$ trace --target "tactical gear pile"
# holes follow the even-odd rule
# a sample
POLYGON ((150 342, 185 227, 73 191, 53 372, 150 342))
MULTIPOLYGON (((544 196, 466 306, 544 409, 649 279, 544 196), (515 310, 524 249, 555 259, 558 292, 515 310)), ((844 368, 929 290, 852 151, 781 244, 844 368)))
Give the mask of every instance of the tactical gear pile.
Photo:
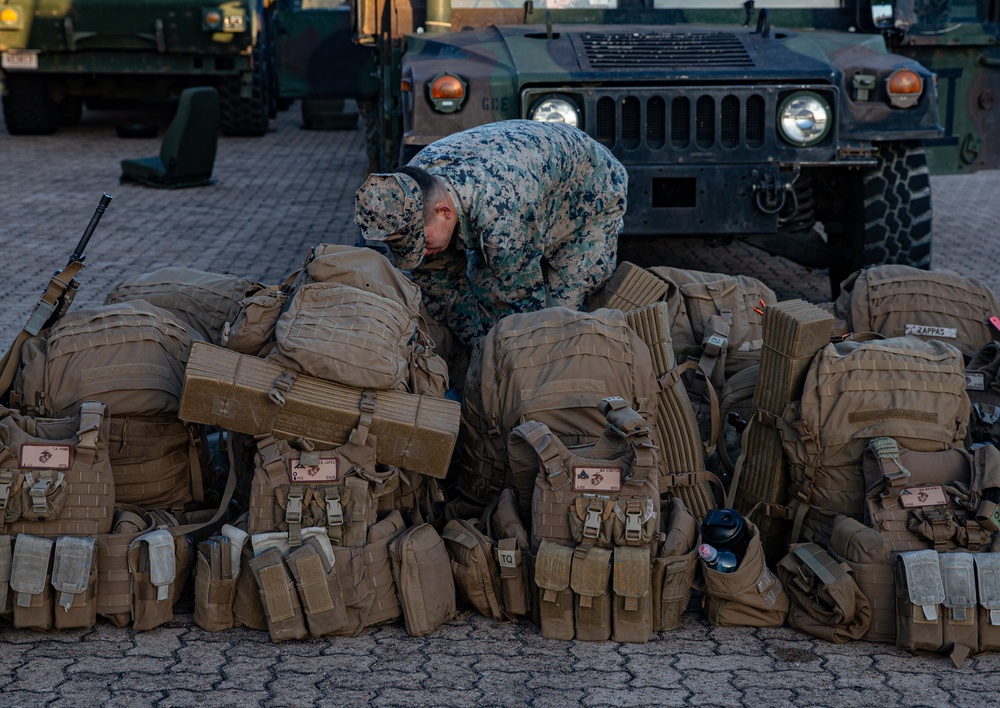
POLYGON ((464 607, 500 622, 529 617, 545 638, 639 643, 677 627, 694 599, 709 623, 719 626, 791 627, 829 641, 869 640, 949 655, 958 666, 969 654, 1000 649, 1000 403, 995 296, 982 283, 950 273, 881 265, 850 276, 836 304, 776 303, 773 291, 751 278, 622 263, 590 313, 558 307, 507 316, 473 350, 460 404, 446 397, 448 370, 429 334, 419 289, 373 250, 321 244, 281 284, 265 286, 241 277, 171 267, 125 280, 97 308, 68 312, 22 346, 20 365, 0 417, 0 611, 19 628, 90 627, 100 615, 120 626, 148 629, 168 621, 192 571, 195 622, 209 632, 241 626, 268 631, 273 641, 358 634, 373 625, 400 621, 411 636, 429 635, 464 607), (714 526, 720 514, 743 521, 736 569, 725 573, 699 561, 699 543, 719 543, 714 526), (229 456, 209 455, 209 437, 229 456))

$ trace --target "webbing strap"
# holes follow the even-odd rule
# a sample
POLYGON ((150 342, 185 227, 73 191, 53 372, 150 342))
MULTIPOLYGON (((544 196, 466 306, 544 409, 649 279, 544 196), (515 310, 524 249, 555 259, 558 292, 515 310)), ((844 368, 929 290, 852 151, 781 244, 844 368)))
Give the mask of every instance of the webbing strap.
POLYGON ((104 417, 107 411, 107 407, 103 403, 88 401, 81 404, 80 415, 80 424, 77 434, 77 442, 75 454, 77 459, 88 464, 92 464, 96 458, 98 440, 104 417))
POLYGON ((368 433, 373 421, 374 413, 376 409, 376 392, 370 389, 364 389, 359 404, 359 408, 361 412, 357 427, 353 430, 349 436, 349 441, 360 445, 364 445, 367 439, 368 433))

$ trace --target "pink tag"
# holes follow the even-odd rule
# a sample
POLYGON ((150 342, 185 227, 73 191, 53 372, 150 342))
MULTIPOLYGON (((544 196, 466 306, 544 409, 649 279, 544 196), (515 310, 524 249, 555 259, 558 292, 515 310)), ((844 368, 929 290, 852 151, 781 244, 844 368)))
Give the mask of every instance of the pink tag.
POLYGON ((24 469, 68 470, 71 466, 71 446, 67 445, 39 444, 25 444, 21 446, 19 466, 24 469))
POLYGON ((594 491, 615 492, 620 491, 622 482, 622 470, 618 468, 606 467, 589 467, 579 466, 573 468, 573 491, 594 491))
POLYGON ((937 506, 946 506, 948 502, 943 487, 939 485, 930 485, 928 486, 922 486, 908 487, 901 492, 899 499, 900 505, 904 508, 913 508, 937 506))
POLYGON ((320 458, 317 465, 304 464, 299 460, 289 460, 289 480, 294 483, 299 482, 337 482, 339 478, 338 460, 334 458, 320 458))

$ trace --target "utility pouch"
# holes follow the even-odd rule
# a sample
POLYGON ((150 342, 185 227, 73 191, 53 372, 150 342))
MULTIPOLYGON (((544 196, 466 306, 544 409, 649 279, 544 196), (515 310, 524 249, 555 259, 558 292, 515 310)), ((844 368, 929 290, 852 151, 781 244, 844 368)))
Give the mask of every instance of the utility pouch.
POLYGON ((894 643, 896 634, 895 589, 892 566, 890 562, 891 545, 888 539, 877 530, 867 527, 857 520, 840 514, 835 518, 830 543, 830 550, 835 559, 846 562, 853 574, 858 587, 871 606, 872 616, 869 628, 861 638, 868 641, 894 643))
POLYGON ((659 516, 653 499, 645 496, 630 497, 626 496, 619 496, 613 504, 612 541, 616 546, 629 546, 633 547, 644 546, 648 547, 658 529, 659 521, 659 516))
POLYGON ((570 586, 574 594, 575 638, 582 641, 605 641, 611 636, 612 606, 609 583, 611 572, 611 549, 591 547, 587 551, 579 547, 573 555, 570 578, 570 586))
POLYGON ((612 544, 613 517, 615 509, 614 500, 602 495, 590 494, 585 494, 571 498, 568 507, 568 526, 571 538, 576 544, 587 545, 599 545, 608 549, 612 544))
POLYGON ((286 557, 285 561, 294 579, 303 608, 310 633, 313 637, 321 637, 331 635, 343 629, 348 623, 342 591, 334 571, 335 556, 328 538, 314 537, 309 539, 286 557))
POLYGON ((195 572, 195 593, 194 618, 196 625, 209 632, 223 631, 234 627, 234 602, 240 571, 243 547, 250 537, 246 532, 227 524, 221 532, 198 544, 195 572))
POLYGON ((619 546, 614 549, 613 597, 612 639, 619 642, 645 643, 649 640, 653 629, 653 621, 651 577, 651 558, 648 548, 619 546))
POLYGON ((939 554, 939 563, 945 595, 942 617, 942 645, 940 651, 948 653, 957 668, 961 667, 967 657, 979 650, 977 599, 974 558, 972 554, 963 552, 939 554))
POLYGON ((177 579, 177 550, 174 538, 170 532, 162 528, 141 535, 129 544, 128 559, 134 594, 132 617, 132 627, 138 631, 150 629, 161 625, 173 618, 173 586, 177 579))
POLYGON ((51 521, 59 518, 66 502, 65 473, 53 470, 42 470, 32 471, 24 471, 24 477, 20 492, 21 500, 21 520, 28 521, 51 521))
POLYGON ((766 565, 758 530, 752 523, 748 522, 751 534, 747 552, 737 568, 732 572, 724 573, 709 568, 702 563, 705 588, 703 609, 708 620, 715 626, 742 626, 775 627, 784 624, 789 608, 789 598, 780 581, 766 565))
POLYGON ((63 536, 58 538, 55 543, 51 583, 56 593, 56 606, 54 612, 54 624, 57 629, 88 628, 96 624, 97 560, 96 540, 92 538, 63 536))
POLYGON ((455 587, 451 572, 450 559, 442 539, 430 524, 421 524, 401 532, 389 546, 392 574, 403 612, 404 622, 409 636, 425 636, 456 615, 455 587))
POLYGON ((543 637, 554 639, 570 640, 574 638, 575 631, 574 620, 574 595, 570 587, 571 572, 575 548, 546 540, 542 540, 536 556, 535 571, 535 581, 539 591, 539 614, 541 633, 543 637))
POLYGON ((13 611, 13 599, 14 593, 9 592, 12 569, 13 555, 12 543, 15 537, 8 535, 0 535, 0 617, 12 621, 13 611))
POLYGON ((941 576, 938 552, 931 550, 903 552, 898 556, 894 566, 896 586, 896 612, 897 620, 896 643, 899 647, 913 651, 922 650, 936 652, 941 649, 943 638, 942 614, 945 598, 945 591, 941 576))
POLYGON ((267 631, 267 621, 258 585, 249 563, 254 557, 253 550, 250 543, 243 541, 239 559, 239 566, 235 586, 233 604, 233 625, 237 627, 244 626, 254 630, 267 631))
POLYGON ((465 602, 479 613, 496 621, 509 619, 503 608, 500 574, 493 542, 471 520, 453 519, 447 523, 441 533, 451 561, 452 572, 457 590, 465 602))
POLYGON ((278 642, 305 638, 309 635, 306 629, 303 610, 293 580, 289 574, 280 550, 271 547, 254 557, 249 564, 258 585, 267 622, 267 626, 272 642, 278 642))
POLYGON ((333 546, 335 561, 333 570, 339 586, 345 609, 346 623, 342 630, 336 632, 336 636, 357 636, 365 627, 376 597, 375 588, 370 584, 363 549, 333 546))
POLYGON ((27 628, 45 630, 53 627, 53 589, 50 583, 51 560, 54 540, 20 533, 15 541, 10 582, 10 587, 14 594, 13 624, 17 628, 27 628))
POLYGON ((977 579, 978 601, 978 616, 979 650, 983 652, 1000 650, 1000 553, 979 553, 973 555, 977 579))
POLYGON ((653 631, 664 631, 674 629, 678 626, 681 614, 688 608, 698 563, 697 549, 700 542, 697 520, 679 497, 673 497, 669 503, 669 519, 666 523, 665 539, 658 556, 651 561, 652 611, 653 631))

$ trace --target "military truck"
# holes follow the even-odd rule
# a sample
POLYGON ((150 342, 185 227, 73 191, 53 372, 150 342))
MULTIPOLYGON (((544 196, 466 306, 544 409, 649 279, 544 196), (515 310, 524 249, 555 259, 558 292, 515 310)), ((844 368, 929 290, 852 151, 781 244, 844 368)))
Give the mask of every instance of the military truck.
POLYGON ((0 66, 3 78, 3 109, 8 131, 14 135, 52 134, 60 126, 78 123, 84 102, 95 105, 122 100, 167 100, 189 86, 212 85, 220 91, 222 131, 228 135, 263 136, 278 106, 272 0, 155 0, 0 0, 0 66))
POLYGON ((890 262, 930 267, 932 206, 927 151, 935 151, 941 172, 996 167, 1000 149, 994 98, 998 89, 997 2, 956 0, 947 14, 939 10, 948 0, 897 0, 894 5, 861 0, 584 0, 354 0, 356 38, 377 48, 380 84, 377 144, 381 169, 392 169, 438 138, 479 124, 513 118, 573 123, 609 148, 627 167, 630 180, 625 236, 744 238, 806 265, 830 267, 832 287, 859 265, 890 262))

